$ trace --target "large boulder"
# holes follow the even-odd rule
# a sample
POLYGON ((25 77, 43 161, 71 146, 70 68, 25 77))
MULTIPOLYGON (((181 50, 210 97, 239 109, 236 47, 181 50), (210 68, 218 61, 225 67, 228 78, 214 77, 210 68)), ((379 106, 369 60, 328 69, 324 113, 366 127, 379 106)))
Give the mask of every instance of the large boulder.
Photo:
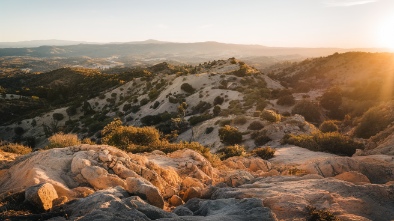
POLYGON ((27 201, 33 205, 38 209, 44 211, 50 210, 51 209, 53 205, 53 201, 58 198, 58 195, 55 189, 52 184, 48 183, 44 183, 28 187, 25 191, 25 197, 26 201, 27 201))

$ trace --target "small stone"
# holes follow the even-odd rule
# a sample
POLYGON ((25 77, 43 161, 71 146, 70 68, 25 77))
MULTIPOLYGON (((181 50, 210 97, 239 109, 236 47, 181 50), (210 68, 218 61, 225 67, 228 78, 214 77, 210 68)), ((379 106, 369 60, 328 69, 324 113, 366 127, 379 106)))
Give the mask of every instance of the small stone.
POLYGON ((169 200, 170 205, 174 206, 178 206, 184 204, 183 200, 178 196, 177 195, 173 195, 169 200))
POLYGON ((201 198, 202 193, 200 192, 202 192, 200 188, 193 187, 189 187, 191 188, 188 188, 185 192, 183 196, 183 200, 186 202, 191 199, 194 198, 201 198))

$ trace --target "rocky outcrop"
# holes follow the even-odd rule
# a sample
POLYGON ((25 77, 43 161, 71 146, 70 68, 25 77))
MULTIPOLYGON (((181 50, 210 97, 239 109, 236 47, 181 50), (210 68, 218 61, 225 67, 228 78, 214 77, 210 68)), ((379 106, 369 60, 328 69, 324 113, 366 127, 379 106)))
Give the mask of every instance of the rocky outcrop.
POLYGON ((318 174, 324 177, 333 177, 345 172, 355 171, 364 175, 369 179, 371 183, 375 183, 382 184, 394 180, 394 159, 392 156, 380 155, 372 155, 368 156, 346 157, 333 157, 314 161, 300 166, 299 168, 304 170, 308 173, 318 174))
POLYGON ((235 198, 239 199, 252 198, 256 198, 261 199, 265 206, 271 209, 279 220, 302 220, 308 217, 307 206, 311 206, 329 211, 342 220, 392 220, 394 217, 394 213, 392 201, 394 198, 394 185, 380 185, 372 184, 358 185, 332 178, 325 178, 314 175, 306 175, 302 177, 288 176, 280 176, 259 178, 249 184, 242 185, 236 188, 217 188, 210 199, 224 199, 235 198))
MULTIPOLYGON (((268 208, 264 207, 262 201, 258 199, 233 199, 209 200, 193 199, 184 205, 176 208, 173 213, 162 210, 145 202, 136 196, 130 196, 126 191, 119 187, 99 191, 83 199, 78 199, 61 207, 68 212, 70 220, 154 220, 158 219, 165 220, 188 220, 192 221, 201 220, 252 220, 275 220, 274 216, 268 208)), ((66 220, 59 217, 52 220, 66 220)))

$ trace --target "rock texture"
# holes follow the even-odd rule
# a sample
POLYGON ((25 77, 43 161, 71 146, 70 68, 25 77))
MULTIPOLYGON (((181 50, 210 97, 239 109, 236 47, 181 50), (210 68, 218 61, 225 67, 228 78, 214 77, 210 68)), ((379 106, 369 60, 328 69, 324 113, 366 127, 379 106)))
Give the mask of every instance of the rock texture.
MULTIPOLYGON (((201 154, 191 150, 181 150, 168 154, 157 151, 147 154, 136 154, 126 153, 116 148, 103 145, 80 145, 71 147, 34 152, 8 163, 0 177, 0 197, 11 192, 25 191, 26 199, 37 208, 54 212, 65 211, 70 220, 256 220, 308 220, 308 207, 327 210, 342 220, 394 220, 394 160, 392 156, 383 155, 342 157, 324 153, 313 152, 297 147, 285 147, 277 151, 274 158, 268 161, 253 157, 233 157, 226 160, 215 169, 201 154)), ((51 220, 66 220, 61 217, 56 217, 51 220)))
POLYGON ((52 184, 48 183, 42 183, 44 184, 39 184, 34 186, 28 187, 25 191, 25 199, 30 203, 40 210, 46 211, 51 209, 53 205, 53 201, 58 198, 57 192, 56 191, 52 184))

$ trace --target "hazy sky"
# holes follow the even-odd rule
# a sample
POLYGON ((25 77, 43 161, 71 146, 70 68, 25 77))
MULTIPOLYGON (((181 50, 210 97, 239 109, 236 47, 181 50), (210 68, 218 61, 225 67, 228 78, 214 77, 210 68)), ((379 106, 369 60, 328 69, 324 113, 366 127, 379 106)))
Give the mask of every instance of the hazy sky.
POLYGON ((7 42, 32 40, 56 39, 101 42, 116 42, 139 41, 149 39, 155 39, 164 41, 187 42, 216 41, 229 43, 258 44, 269 46, 319 47, 394 47, 394 0, 209 0, 76 0, 0 0, 0 42, 7 42))

